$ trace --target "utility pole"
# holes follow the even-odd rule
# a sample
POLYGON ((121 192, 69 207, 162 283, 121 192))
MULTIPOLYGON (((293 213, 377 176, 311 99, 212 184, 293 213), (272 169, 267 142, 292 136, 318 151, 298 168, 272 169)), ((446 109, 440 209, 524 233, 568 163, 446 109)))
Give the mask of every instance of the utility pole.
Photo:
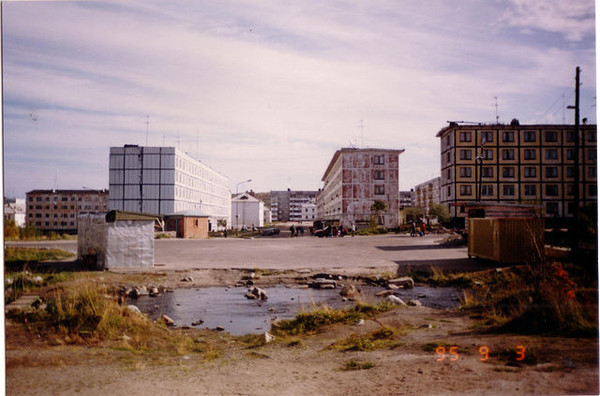
POLYGON ((575 164, 574 175, 574 208, 573 215, 574 219, 573 221, 574 231, 573 235, 574 239, 574 243, 573 245, 575 257, 578 257, 579 249, 579 231, 578 222, 580 199, 580 135, 580 95, 579 91, 580 81, 580 66, 576 67, 575 88, 575 127, 574 133, 575 153, 574 160, 575 164))

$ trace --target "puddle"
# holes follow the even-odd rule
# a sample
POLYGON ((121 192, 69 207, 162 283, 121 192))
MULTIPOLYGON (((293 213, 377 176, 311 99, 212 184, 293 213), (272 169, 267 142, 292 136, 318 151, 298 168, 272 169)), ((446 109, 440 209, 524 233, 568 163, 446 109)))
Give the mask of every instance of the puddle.
MULTIPOLYGON (((219 325, 232 335, 254 334, 263 333, 270 330, 271 320, 290 319, 303 310, 310 310, 313 304, 326 304, 334 308, 352 307, 355 303, 351 301, 343 302, 339 294, 340 289, 329 290, 305 289, 281 286, 265 288, 269 296, 268 300, 261 301, 245 299, 246 288, 235 288, 213 287, 194 289, 177 289, 171 293, 166 293, 158 297, 150 297, 146 296, 129 300, 128 304, 136 305, 143 312, 148 314, 154 320, 164 314, 173 319, 178 326, 190 326, 199 319, 203 321, 199 328, 215 328, 219 325)), ((412 289, 397 291, 397 295, 404 300, 417 299, 425 306, 438 309, 456 308, 459 302, 460 289, 450 288, 437 288, 417 286, 412 289)), ((376 301, 375 293, 384 290, 379 287, 361 286, 366 301, 376 301)))

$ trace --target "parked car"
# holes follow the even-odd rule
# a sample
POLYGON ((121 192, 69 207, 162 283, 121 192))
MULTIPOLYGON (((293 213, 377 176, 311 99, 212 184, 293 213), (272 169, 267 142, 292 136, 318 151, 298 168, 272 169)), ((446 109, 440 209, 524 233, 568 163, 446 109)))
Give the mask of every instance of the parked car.
POLYGON ((280 232, 279 228, 271 227, 269 228, 264 228, 262 231, 262 236, 267 236, 276 235, 280 233, 280 232))

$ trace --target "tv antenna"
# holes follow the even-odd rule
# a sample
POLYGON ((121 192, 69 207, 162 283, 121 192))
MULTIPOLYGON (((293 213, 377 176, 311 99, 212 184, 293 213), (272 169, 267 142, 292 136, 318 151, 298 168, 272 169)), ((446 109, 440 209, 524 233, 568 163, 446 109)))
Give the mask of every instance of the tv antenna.
POLYGON ((361 134, 361 148, 364 148, 364 130, 363 121, 361 118, 360 122, 361 134))
POLYGON ((498 106, 498 97, 496 96, 494 96, 495 102, 495 106, 496 124, 499 124, 498 106))
POLYGON ((146 118, 146 137, 145 146, 148 146, 148 139, 149 123, 149 115, 147 115, 146 118))

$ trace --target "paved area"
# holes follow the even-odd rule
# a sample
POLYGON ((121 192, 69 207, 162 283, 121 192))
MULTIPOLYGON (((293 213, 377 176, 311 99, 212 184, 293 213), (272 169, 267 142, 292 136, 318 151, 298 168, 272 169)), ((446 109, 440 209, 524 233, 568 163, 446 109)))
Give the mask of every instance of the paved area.
MULTIPOLYGON (((382 272, 396 272, 401 274, 410 271, 421 271, 430 270, 431 266, 447 271, 473 271, 496 267, 495 263, 474 259, 468 259, 466 247, 443 247, 438 244, 443 237, 438 235, 429 235, 422 237, 393 235, 347 237, 339 238, 319 238, 307 236, 295 238, 267 238, 245 239, 230 238, 201 240, 163 239, 155 241, 155 269, 180 270, 214 268, 255 268, 284 270, 289 269, 324 269, 342 271, 347 273, 382 272)), ((56 247, 65 250, 76 252, 77 248, 76 241, 51 241, 45 242, 18 243, 19 245, 56 247)))

